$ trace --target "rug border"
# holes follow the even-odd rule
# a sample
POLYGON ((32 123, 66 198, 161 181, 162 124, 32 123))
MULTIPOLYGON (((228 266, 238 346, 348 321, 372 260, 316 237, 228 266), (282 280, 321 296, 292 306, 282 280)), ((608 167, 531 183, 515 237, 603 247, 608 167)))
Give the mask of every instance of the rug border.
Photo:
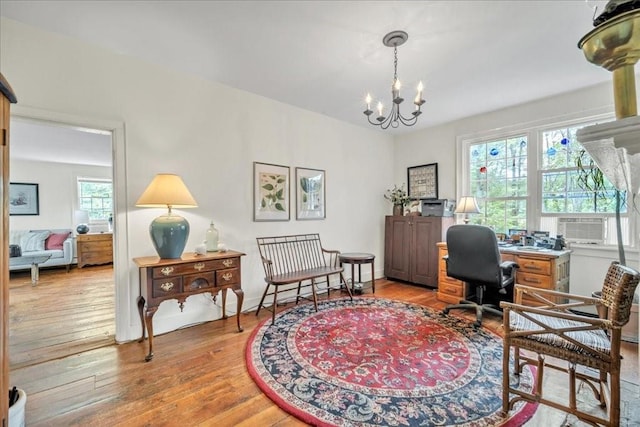
MULTIPOLYGON (((264 319, 255 326, 245 344, 245 362, 249 375, 264 394, 278 406, 279 408, 298 419, 308 424, 321 427, 334 427, 334 424, 325 422, 289 403, 274 392, 260 376, 253 365, 251 358, 251 345, 258 333, 264 325, 273 319, 270 317, 264 319)), ((516 414, 505 419, 495 427, 517 427, 521 426, 532 418, 538 408, 539 404, 535 402, 530 402, 526 401, 523 408, 516 414)), ((388 298, 383 298, 371 295, 359 297, 365 299, 372 299, 383 300, 412 305, 438 312, 433 308, 412 302, 405 301, 388 298)), ((290 311, 307 304, 311 304, 311 302, 298 304, 281 311, 276 314, 276 319, 290 311)), ((483 329, 483 331, 497 337, 501 342, 504 338, 495 332, 488 329, 483 329)), ((535 382, 536 372, 536 367, 527 365, 535 382)), ((462 321, 472 323, 466 319, 456 316, 450 316, 462 321)), ((348 296, 347 297, 333 299, 330 301, 349 300, 348 296)), ((319 301, 320 304, 325 301, 319 301)))

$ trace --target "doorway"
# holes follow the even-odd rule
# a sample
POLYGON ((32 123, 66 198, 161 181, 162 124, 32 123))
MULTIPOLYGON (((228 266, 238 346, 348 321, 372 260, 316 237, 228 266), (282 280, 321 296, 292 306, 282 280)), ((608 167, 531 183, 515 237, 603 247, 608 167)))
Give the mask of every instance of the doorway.
MULTIPOLYGON (((74 240, 73 263, 69 272, 64 268, 41 269, 38 283, 34 286, 31 282, 29 272, 12 271, 10 283, 10 326, 9 349, 10 369, 70 355, 115 342, 116 328, 115 264, 91 266, 77 268, 74 240)), ((114 182, 114 160, 113 135, 112 131, 76 125, 69 122, 42 120, 37 118, 11 115, 10 181, 36 183, 39 188, 38 196, 39 208, 37 215, 22 216, 10 216, 10 230, 72 229, 75 240, 77 212, 80 202, 78 195, 78 179, 87 177, 114 182)), ((93 217, 93 233, 110 233, 109 220, 93 217)), ((114 196, 112 216, 116 216, 114 196)))

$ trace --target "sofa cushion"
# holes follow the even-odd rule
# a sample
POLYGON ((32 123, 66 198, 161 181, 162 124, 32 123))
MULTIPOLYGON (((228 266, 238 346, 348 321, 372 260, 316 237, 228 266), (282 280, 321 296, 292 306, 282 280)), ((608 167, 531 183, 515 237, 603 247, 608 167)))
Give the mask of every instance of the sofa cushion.
POLYGON ((33 251, 26 254, 23 253, 23 255, 34 256, 46 255, 50 255, 52 257, 49 259, 63 258, 64 254, 63 250, 44 250, 42 251, 33 251))
POLYGON ((63 242, 68 238, 70 233, 51 233, 45 241, 45 245, 44 250, 51 250, 56 249, 63 250, 63 242))
POLYGON ((31 231, 26 233, 22 236, 20 244, 24 256, 24 252, 35 251, 41 251, 45 249, 45 241, 50 234, 49 231, 31 231))

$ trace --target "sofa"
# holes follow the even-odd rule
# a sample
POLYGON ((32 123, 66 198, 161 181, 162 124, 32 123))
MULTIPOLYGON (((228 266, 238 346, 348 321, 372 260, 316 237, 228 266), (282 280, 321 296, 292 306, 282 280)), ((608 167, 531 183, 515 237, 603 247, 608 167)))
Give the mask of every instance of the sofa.
MULTIPOLYGON (((10 245, 16 245, 20 247, 20 251, 22 256, 51 254, 51 257, 46 262, 39 264, 39 268, 60 266, 65 266, 68 272, 73 259, 73 246, 74 244, 72 230, 68 229, 51 229, 49 230, 11 230, 9 238, 10 245)), ((23 270, 31 269, 31 263, 27 262, 23 264, 10 263, 10 271, 23 270)))

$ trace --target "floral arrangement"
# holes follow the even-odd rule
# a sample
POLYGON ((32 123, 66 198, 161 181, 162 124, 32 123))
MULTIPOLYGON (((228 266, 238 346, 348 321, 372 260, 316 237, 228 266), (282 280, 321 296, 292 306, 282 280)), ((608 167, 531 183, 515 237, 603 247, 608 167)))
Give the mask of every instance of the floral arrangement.
POLYGON ((411 200, 408 195, 404 188, 404 183, 400 188, 394 185, 393 189, 388 189, 384 195, 384 198, 392 202, 393 205, 400 205, 405 206, 409 204, 411 200))

